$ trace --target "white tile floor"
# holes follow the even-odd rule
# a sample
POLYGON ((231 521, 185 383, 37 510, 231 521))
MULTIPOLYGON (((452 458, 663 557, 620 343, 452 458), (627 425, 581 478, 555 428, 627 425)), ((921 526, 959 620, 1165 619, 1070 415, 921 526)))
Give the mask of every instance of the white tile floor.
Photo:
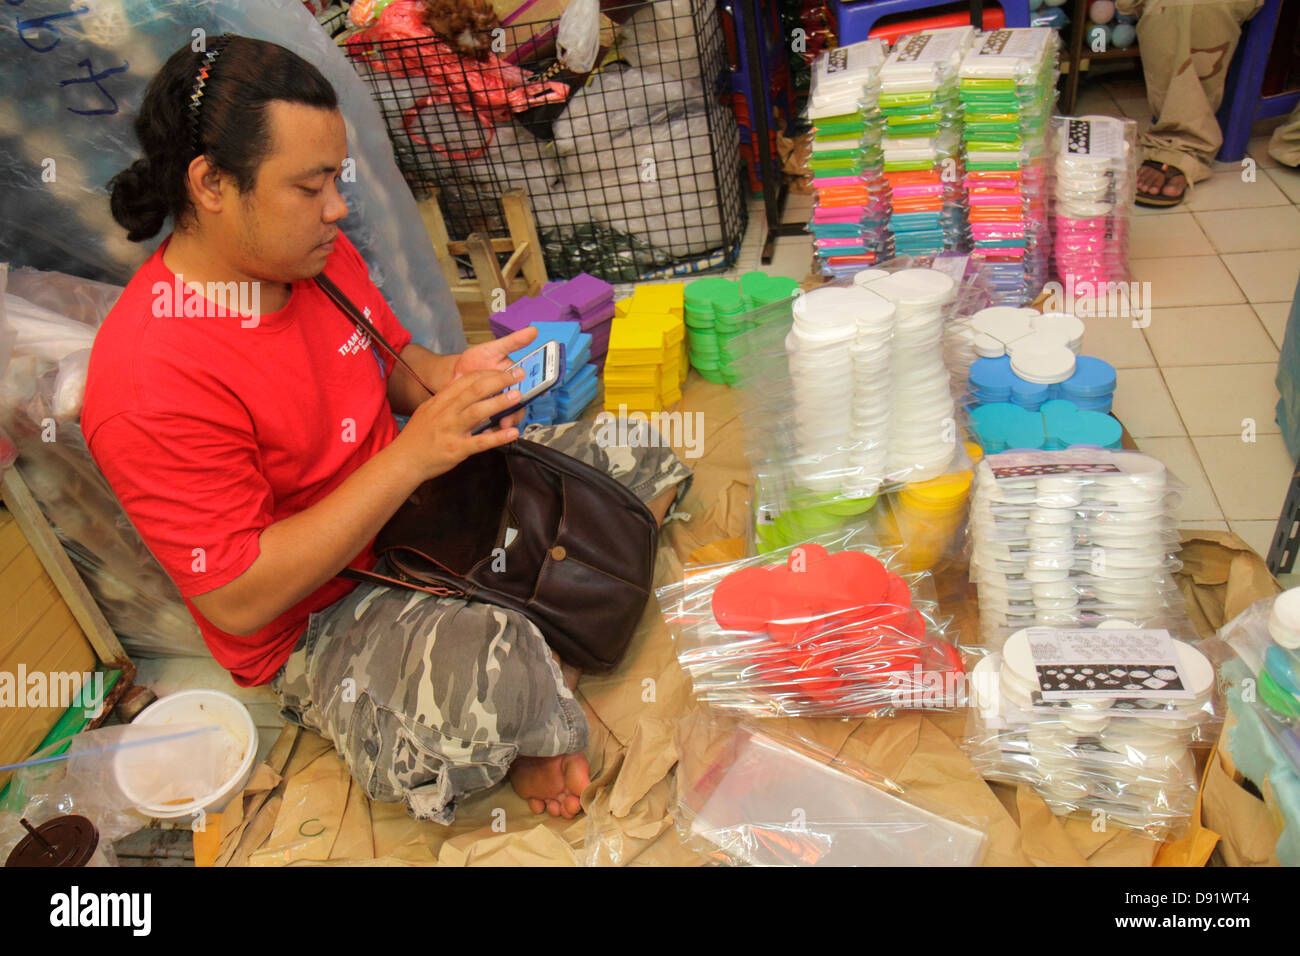
MULTIPOLYGON (((1279 166, 1265 150, 1272 122, 1258 125, 1247 152, 1254 164, 1218 163, 1210 180, 1196 185, 1184 204, 1167 210, 1135 209, 1131 225, 1129 254, 1134 279, 1151 283, 1151 322, 1138 330, 1128 319, 1089 319, 1083 348, 1120 369, 1115 411, 1142 447, 1166 461, 1187 486, 1180 516, 1185 526, 1234 530, 1265 555, 1294 468, 1274 420, 1276 363, 1300 270, 1300 171, 1279 166)), ((1149 125, 1150 112, 1140 78, 1085 81, 1077 112, 1121 116, 1149 125)), ((738 272, 753 268, 803 278, 812 262, 809 237, 779 239, 772 264, 758 263, 764 208, 755 202, 738 272)), ((803 219, 810 197, 792 196, 784 217, 790 222, 803 219)))

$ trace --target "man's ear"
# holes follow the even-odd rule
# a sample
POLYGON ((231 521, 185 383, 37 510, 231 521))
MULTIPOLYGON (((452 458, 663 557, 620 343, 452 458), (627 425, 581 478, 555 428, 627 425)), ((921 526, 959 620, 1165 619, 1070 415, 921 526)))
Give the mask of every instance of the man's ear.
POLYGON ((223 183, 223 174, 204 154, 193 159, 187 170, 187 181, 191 198, 196 208, 211 213, 219 213, 222 208, 221 188, 223 183))

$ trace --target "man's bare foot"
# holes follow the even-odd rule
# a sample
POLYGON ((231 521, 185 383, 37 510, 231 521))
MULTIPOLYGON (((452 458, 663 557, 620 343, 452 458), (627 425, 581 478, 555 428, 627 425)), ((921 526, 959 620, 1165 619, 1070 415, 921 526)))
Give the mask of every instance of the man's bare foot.
POLYGON ((1136 200, 1139 204, 1165 206, 1174 205, 1181 201, 1188 186, 1188 179, 1177 167, 1146 160, 1138 169, 1136 185, 1138 194, 1136 200))
POLYGON ((527 800, 533 813, 548 812, 551 816, 572 819, 581 809, 580 796, 590 782, 590 768, 585 755, 580 753, 546 757, 517 757, 509 771, 511 783, 517 794, 527 800))

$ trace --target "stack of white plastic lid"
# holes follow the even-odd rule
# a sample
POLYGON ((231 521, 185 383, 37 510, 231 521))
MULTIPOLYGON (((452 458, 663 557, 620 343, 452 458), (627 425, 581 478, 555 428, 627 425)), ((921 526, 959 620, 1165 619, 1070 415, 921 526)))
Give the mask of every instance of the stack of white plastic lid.
POLYGON ((863 476, 878 485, 883 475, 890 427, 889 374, 894 307, 886 300, 863 288, 827 286, 814 290, 794 300, 794 323, 786 341, 795 410, 795 478, 802 487, 821 492, 855 491, 863 476))
POLYGON ((953 301, 958 286, 948 274, 932 269, 906 269, 878 278, 863 274, 855 278, 855 282, 892 302, 896 311, 893 340, 891 397, 893 412, 887 471, 910 482, 928 480, 945 472, 957 450, 956 430, 952 427, 955 411, 943 354, 943 330, 946 307, 953 301))
POLYGON ((1134 121, 1102 116, 1056 117, 1053 121, 1053 171, 1055 204, 1053 218, 1055 272, 1071 292, 1079 282, 1093 284, 1127 280, 1127 244, 1129 208, 1135 191, 1136 127, 1134 121))
POLYGON ((968 321, 975 354, 981 357, 994 358, 1012 354, 1017 349, 1029 352, 1063 348, 1077 355, 1080 350, 1085 329, 1084 323, 1068 312, 1041 313, 1030 307, 992 306, 974 313, 968 321))
POLYGON ((1172 575, 1178 569, 1176 520, 1181 486, 1158 460, 1139 453, 1088 448, 1072 448, 1058 451, 1006 452, 986 457, 977 467, 971 510, 971 580, 978 585, 981 625, 986 643, 994 647, 1011 630, 1035 624, 1055 626, 1086 626, 1104 617, 1120 616, 1146 622, 1165 620, 1182 605, 1172 575))
POLYGON ((893 206, 890 222, 896 254, 924 255, 964 248, 968 238, 965 213, 965 198, 961 186, 961 105, 957 95, 957 75, 963 55, 975 38, 973 27, 963 27, 912 34, 900 38, 880 72, 880 109, 885 118, 882 146, 885 177, 890 181, 893 206))
POLYGON ((1141 630, 1131 621, 1107 618, 1092 630, 1024 629, 1013 633, 1001 651, 983 658, 970 675, 976 724, 965 745, 985 778, 1032 785, 1057 813, 1100 811, 1123 825, 1158 831, 1177 830, 1195 806, 1196 778, 1189 745, 1214 740, 1218 722, 1213 701, 1215 673, 1211 662, 1192 645, 1172 638, 1165 630, 1141 630))

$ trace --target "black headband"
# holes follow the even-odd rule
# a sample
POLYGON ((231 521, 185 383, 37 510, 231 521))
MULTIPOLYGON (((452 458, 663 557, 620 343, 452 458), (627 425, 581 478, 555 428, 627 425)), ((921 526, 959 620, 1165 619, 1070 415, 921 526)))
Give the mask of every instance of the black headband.
POLYGON ((215 61, 225 47, 229 39, 229 35, 222 35, 213 39, 205 55, 194 82, 189 105, 189 113, 192 151, 196 156, 201 152, 199 137, 199 122, 203 95, 215 61))

